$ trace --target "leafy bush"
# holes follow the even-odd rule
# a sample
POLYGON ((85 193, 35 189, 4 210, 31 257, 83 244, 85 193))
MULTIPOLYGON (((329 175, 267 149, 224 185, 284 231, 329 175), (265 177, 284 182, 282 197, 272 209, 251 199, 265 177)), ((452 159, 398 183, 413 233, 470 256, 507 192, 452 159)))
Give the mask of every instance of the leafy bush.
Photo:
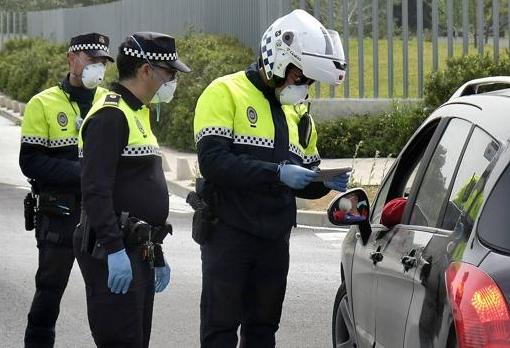
POLYGON ((374 157, 376 150, 380 152, 379 156, 397 155, 410 137, 428 115, 423 105, 413 106, 400 104, 396 102, 392 111, 379 115, 368 115, 358 116, 325 122, 317 124, 318 138, 318 149, 322 157, 327 158, 352 158, 358 142, 363 141, 362 146, 359 147, 357 157, 374 157))
POLYGON ((182 150, 191 150, 195 148, 193 132, 193 121, 195 105, 200 95, 209 83, 218 77, 245 69, 254 58, 252 51, 244 46, 236 39, 230 37, 199 33, 188 33, 185 37, 177 41, 177 49, 179 53, 179 58, 191 68, 192 72, 188 74, 179 74, 176 93, 174 99, 171 103, 162 105, 160 122, 155 127, 155 132, 160 142, 182 150))
MULTIPOLYGON (((412 107, 395 103, 392 111, 384 114, 372 116, 356 116, 322 123, 317 126, 319 134, 318 145, 320 154, 325 158, 342 157, 352 157, 358 142, 363 141, 357 155, 361 157, 373 157, 376 151, 380 151, 380 156, 397 155, 409 138, 428 115, 427 110, 433 110, 448 100, 453 93, 463 84, 470 80, 487 76, 510 75, 510 57, 507 51, 499 56, 498 63, 488 54, 483 56, 475 55, 451 58, 447 62, 446 68, 429 74, 425 82, 425 92, 424 105, 412 107)), ((488 90, 500 87, 492 85, 484 89, 488 90)))
POLYGON ((499 55, 499 62, 496 62, 491 55, 487 54, 482 56, 478 55, 472 55, 448 59, 446 69, 430 73, 426 80, 424 92, 425 96, 424 101, 428 107, 436 108, 448 100, 453 93, 463 84, 468 81, 473 79, 491 76, 506 75, 510 75, 510 59, 508 51, 499 55))
POLYGON ((54 85, 64 76, 67 69, 67 63, 65 54, 67 46, 63 45, 50 43, 42 39, 29 39, 27 40, 16 40, 7 42, 4 48, 0 53, 0 89, 13 98, 20 101, 26 102, 34 95, 44 89, 54 85))
MULTIPOLYGON (((173 102, 162 106, 161 122, 155 125, 155 131, 161 143, 167 144, 181 150, 194 150, 193 123, 194 109, 199 96, 208 84, 218 77, 244 69, 254 58, 252 51, 244 46, 237 40, 230 37, 190 32, 183 38, 177 40, 178 50, 180 58, 194 70, 189 74, 178 74, 178 87, 173 102)), ((26 102, 34 95, 41 91, 54 85, 64 77, 68 69, 65 53, 67 49, 65 45, 51 43, 42 39, 10 40, 0 52, 0 90, 16 100, 26 102)), ((109 87, 109 83, 116 80, 118 75, 114 64, 109 64, 106 72, 104 85, 109 87)))

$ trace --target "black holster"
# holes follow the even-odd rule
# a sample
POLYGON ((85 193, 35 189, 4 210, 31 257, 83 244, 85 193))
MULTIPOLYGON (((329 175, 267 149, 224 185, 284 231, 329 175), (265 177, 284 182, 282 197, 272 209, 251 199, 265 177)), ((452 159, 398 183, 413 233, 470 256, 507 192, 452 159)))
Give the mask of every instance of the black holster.
POLYGON ((27 179, 31 186, 31 191, 25 196, 24 201, 24 212, 25 226, 25 230, 30 231, 36 228, 37 221, 36 213, 37 211, 37 198, 39 194, 39 187, 37 183, 34 179, 27 179))
MULTIPOLYGON (((75 232, 75 236, 81 238, 80 253, 95 254, 99 251, 94 252, 95 247, 96 249, 94 237, 92 239, 90 226, 87 215, 84 209, 82 207, 80 217, 80 221, 76 227, 75 232)), ((99 258, 104 255, 99 255, 98 259, 99 258)))
POLYGON ((198 193, 194 192, 190 192, 187 197, 186 201, 195 211, 193 216, 192 225, 192 237, 194 241, 200 245, 204 244, 207 240, 211 232, 212 227, 216 223, 217 219, 215 217, 211 207, 198 193))
POLYGON ((36 211, 37 201, 35 196, 32 192, 28 192, 24 199, 24 209, 25 229, 26 231, 30 231, 34 229, 36 224, 36 211))

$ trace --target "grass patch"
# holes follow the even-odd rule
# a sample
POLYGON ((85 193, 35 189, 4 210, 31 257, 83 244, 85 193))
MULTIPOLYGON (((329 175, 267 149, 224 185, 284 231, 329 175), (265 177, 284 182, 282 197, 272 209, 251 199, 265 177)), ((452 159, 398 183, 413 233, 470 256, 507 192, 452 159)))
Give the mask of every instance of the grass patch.
MULTIPOLYGON (((416 39, 411 39, 408 43, 408 75, 409 97, 414 98, 418 97, 418 45, 416 39)), ((403 89, 403 42, 400 40, 393 40, 393 65, 394 73, 393 82, 394 86, 393 97, 398 98, 404 96, 403 89)), ((379 64, 378 67, 379 76, 378 97, 386 98, 389 97, 388 88, 388 40, 379 40, 378 45, 379 64)), ((349 42, 349 53, 348 72, 350 97, 354 98, 359 97, 358 60, 358 41, 352 38, 349 42)), ((364 39, 364 97, 370 98, 374 97, 373 64, 373 39, 364 39)), ((432 42, 426 40, 423 46, 423 64, 424 78, 433 70, 432 42)), ((440 70, 446 66, 448 47, 446 41, 441 40, 438 44, 439 51, 438 60, 440 70)), ((457 40, 454 44, 454 56, 462 56, 463 45, 461 40, 457 40)), ((321 91, 321 97, 330 97, 330 86, 322 84, 320 87, 321 91)), ((344 83, 335 89, 335 95, 338 97, 344 97, 344 83)), ((470 42, 469 49, 469 54, 475 54, 478 52, 476 47, 470 42)), ((484 48, 484 52, 492 52, 493 46, 487 44, 484 48)), ((311 97, 315 97, 316 91, 315 87, 311 87, 311 97)))

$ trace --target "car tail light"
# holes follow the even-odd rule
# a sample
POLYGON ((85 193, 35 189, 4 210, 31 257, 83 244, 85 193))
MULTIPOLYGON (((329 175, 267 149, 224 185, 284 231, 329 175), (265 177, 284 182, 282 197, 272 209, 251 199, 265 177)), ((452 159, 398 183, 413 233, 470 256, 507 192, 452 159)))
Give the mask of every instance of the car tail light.
POLYGON ((458 348, 477 348, 481 347, 500 348, 510 347, 510 311, 503 294, 492 278, 480 269, 472 265, 460 262, 453 262, 446 271, 446 283, 449 302, 453 312, 458 344, 458 348))

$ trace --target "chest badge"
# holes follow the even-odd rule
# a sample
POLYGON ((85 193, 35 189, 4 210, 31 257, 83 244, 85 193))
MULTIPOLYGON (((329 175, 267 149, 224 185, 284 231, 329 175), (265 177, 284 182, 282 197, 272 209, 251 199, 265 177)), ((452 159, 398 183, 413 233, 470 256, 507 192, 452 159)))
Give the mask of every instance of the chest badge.
POLYGON ((250 122, 251 126, 252 127, 256 127, 257 119, 258 121, 258 116, 256 111, 253 107, 249 106, 246 111, 248 120, 250 122))
POLYGON ((57 120, 58 124, 62 127, 66 127, 68 123, 68 119, 67 115, 63 112, 60 112, 57 116, 57 120))
POLYGON ((147 136, 147 135, 144 129, 142 124, 138 118, 135 118, 135 121, 137 126, 139 130, 142 134, 145 139, 147 136))

